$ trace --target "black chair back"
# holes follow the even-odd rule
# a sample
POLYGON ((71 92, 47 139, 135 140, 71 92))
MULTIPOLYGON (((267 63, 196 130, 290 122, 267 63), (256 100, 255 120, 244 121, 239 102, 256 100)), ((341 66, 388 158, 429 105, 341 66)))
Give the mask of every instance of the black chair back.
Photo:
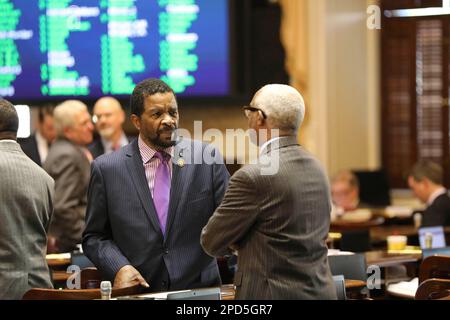
POLYGON ((345 288, 345 280, 343 275, 337 275, 332 277, 336 288, 336 291, 338 300, 346 300, 347 298, 345 288))
POLYGON ((340 255, 328 256, 329 265, 331 270, 332 275, 343 275, 345 279, 367 281, 367 275, 365 255, 360 253, 348 255, 340 255))

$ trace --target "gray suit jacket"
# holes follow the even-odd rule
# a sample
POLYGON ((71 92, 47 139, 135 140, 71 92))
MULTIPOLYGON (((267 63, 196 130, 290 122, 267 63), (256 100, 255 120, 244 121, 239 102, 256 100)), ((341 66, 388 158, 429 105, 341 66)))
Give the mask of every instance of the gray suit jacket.
POLYGON ((270 144, 265 155, 261 156, 261 163, 244 167, 233 175, 223 201, 203 230, 201 240, 204 250, 214 256, 225 255, 230 247, 238 248, 238 265, 234 280, 237 299, 336 299, 336 293, 327 259, 327 248, 325 242, 329 230, 330 218, 330 194, 328 180, 318 162, 298 145, 295 137, 283 137, 274 144, 270 144), (279 158, 279 171, 273 175, 261 175, 262 161, 273 163, 279 158))
POLYGON ((55 181, 54 213, 50 227, 49 234, 56 237, 58 247, 60 252, 69 252, 75 249, 76 245, 81 243, 82 233, 84 229, 84 224, 87 199, 87 192, 90 174, 90 164, 82 148, 67 140, 63 139, 59 139, 52 144, 43 167, 55 181))
POLYGON ((52 211, 53 181, 49 175, 23 153, 19 144, 13 141, 0 141, 0 175, 1 179, 0 186, 0 299, 21 299, 24 293, 31 288, 35 287, 46 288, 52 288, 48 266, 45 258, 46 254, 47 237, 46 235, 52 211))
MULTIPOLYGON (((229 175, 224 164, 193 164, 193 158, 199 159, 206 147, 203 143, 186 140, 176 146, 174 155, 169 210, 165 237, 161 232, 157 215, 147 181, 138 145, 137 138, 132 143, 111 154, 100 156, 93 162, 89 190, 85 232, 83 236, 83 251, 108 280, 113 280, 117 272, 125 265, 133 265, 150 284, 150 291, 173 290, 214 286, 220 284, 219 272, 216 260, 207 255, 200 246, 200 232, 222 199, 228 183, 229 175), (182 166, 178 165, 181 158, 186 163, 182 166)), ((221 157, 217 150, 210 149, 215 156, 221 157)))

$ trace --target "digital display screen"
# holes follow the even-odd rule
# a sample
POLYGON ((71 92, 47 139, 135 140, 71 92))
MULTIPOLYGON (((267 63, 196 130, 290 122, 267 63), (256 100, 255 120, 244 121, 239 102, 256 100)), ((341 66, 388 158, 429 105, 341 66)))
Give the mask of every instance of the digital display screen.
POLYGON ((76 96, 94 99, 105 95, 128 96, 138 82, 150 77, 159 78, 168 83, 178 95, 195 97, 228 95, 230 90, 229 67, 228 0, 0 0, 0 96, 9 99, 45 100, 58 99, 76 96))

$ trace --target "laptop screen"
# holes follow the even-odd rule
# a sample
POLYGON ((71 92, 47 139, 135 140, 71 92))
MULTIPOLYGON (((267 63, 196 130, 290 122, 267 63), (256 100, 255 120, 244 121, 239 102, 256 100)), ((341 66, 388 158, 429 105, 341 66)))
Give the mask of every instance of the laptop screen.
POLYGON ((419 238, 420 246, 423 250, 427 248, 426 242, 426 238, 428 234, 432 234, 432 243, 431 248, 442 248, 446 246, 445 236, 443 227, 441 226, 438 226, 434 227, 424 227, 419 229, 419 238))

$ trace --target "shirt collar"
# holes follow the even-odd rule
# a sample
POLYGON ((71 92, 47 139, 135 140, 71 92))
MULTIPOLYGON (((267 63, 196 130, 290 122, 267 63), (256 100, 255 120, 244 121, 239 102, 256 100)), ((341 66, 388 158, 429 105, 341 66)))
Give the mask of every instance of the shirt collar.
POLYGON ((438 197, 443 194, 446 194, 447 192, 447 191, 444 187, 440 187, 431 194, 427 202, 428 205, 431 205, 436 199, 438 197))
MULTIPOLYGON (((105 149, 105 153, 114 151, 113 148, 113 144, 111 140, 104 139, 102 136, 101 141, 105 149)), ((122 147, 126 146, 129 142, 125 134, 123 132, 119 140, 119 142, 120 147, 122 147)))
POLYGON ((12 139, 0 139, 0 143, 5 142, 9 143, 14 142, 12 143, 17 143, 17 141, 12 139))
POLYGON ((265 142, 260 148, 260 155, 263 154, 264 151, 269 145, 270 144, 282 138, 280 137, 277 137, 273 138, 265 142))
MULTIPOLYGON (((154 156, 157 151, 154 149, 148 146, 143 140, 139 134, 138 141, 138 145, 143 163, 145 164, 149 162, 154 156)), ((171 156, 171 158, 173 157, 174 153, 174 146, 164 149, 164 153, 165 152, 171 156)))

